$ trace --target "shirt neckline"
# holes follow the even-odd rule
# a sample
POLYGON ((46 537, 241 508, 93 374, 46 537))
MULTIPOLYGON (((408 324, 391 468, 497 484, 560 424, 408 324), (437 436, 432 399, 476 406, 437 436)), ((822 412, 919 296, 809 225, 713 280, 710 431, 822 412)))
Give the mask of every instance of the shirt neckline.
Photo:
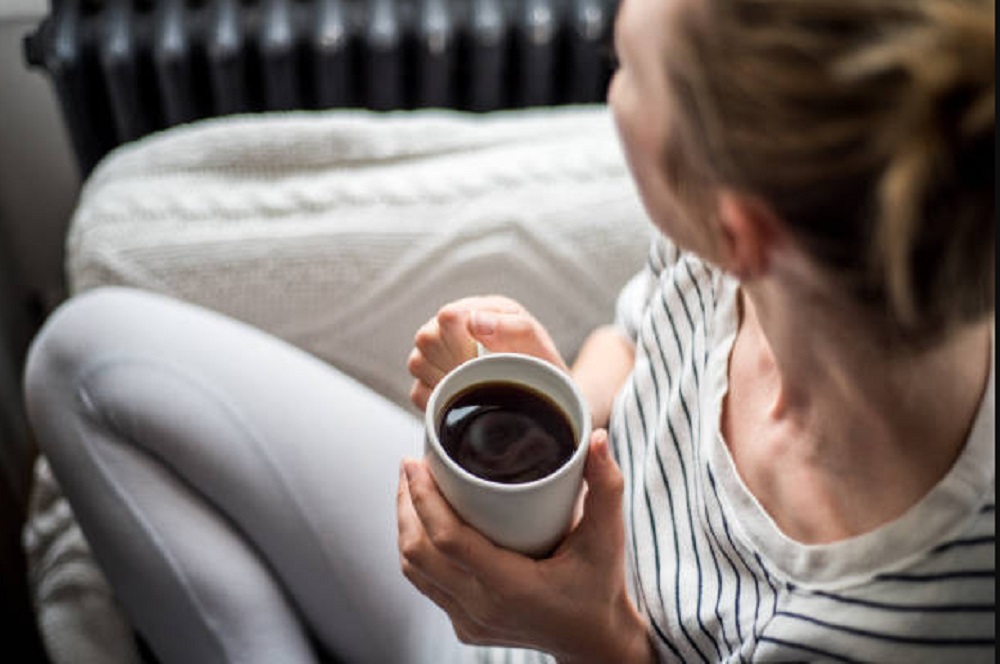
MULTIPOLYGON (((842 587, 864 582, 876 574, 898 569, 961 530, 995 494, 995 362, 991 361, 989 379, 965 447, 949 471, 930 492, 899 517, 865 534, 827 544, 804 544, 785 535, 744 483, 737 470, 721 432, 722 403, 729 389, 728 368, 738 326, 738 281, 720 274, 719 294, 711 332, 712 348, 707 369, 710 409, 702 439, 706 442, 708 463, 717 480, 723 507, 743 542, 769 562, 774 572, 790 581, 815 587, 842 587)), ((995 333, 990 357, 995 356, 995 333)))

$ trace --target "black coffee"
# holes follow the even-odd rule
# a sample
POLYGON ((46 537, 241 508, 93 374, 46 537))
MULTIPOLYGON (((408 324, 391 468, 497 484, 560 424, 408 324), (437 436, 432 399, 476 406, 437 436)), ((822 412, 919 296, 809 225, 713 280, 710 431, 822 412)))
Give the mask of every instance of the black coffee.
POLYGON ((505 382, 491 382, 473 386, 456 395, 445 407, 439 426, 439 437, 447 454, 469 472, 488 480, 510 484, 527 482, 547 476, 563 465, 572 455, 576 447, 573 429, 565 414, 548 398, 523 386, 505 382))

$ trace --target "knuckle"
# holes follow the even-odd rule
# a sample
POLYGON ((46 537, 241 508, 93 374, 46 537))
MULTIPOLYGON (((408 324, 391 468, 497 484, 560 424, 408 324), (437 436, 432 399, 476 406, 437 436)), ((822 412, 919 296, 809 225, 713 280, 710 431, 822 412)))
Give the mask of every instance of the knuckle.
POLYGON ((485 643, 485 635, 481 627, 473 621, 452 619, 453 628, 457 637, 463 644, 470 645, 478 645, 485 643))
POLYGON ((405 567, 412 567, 413 561, 418 557, 418 545, 415 538, 409 537, 400 537, 398 543, 398 547, 401 559, 405 567))
POLYGON ((439 341, 439 331, 435 320, 428 323, 419 328, 414 338, 414 343, 418 350, 424 351, 439 341))
POLYGON ((507 330, 510 335, 522 338, 528 338, 535 336, 535 331, 533 321, 525 316, 520 315, 510 317, 507 330))
POLYGON ((436 337, 432 332, 422 329, 417 332, 414 340, 414 344, 417 349, 422 352, 426 352, 435 343, 436 337))
POLYGON ((469 645, 474 645, 475 643, 463 624, 453 618, 452 623, 453 630, 457 638, 462 644, 469 645))
POLYGON ((460 535, 457 529, 453 527, 440 527, 429 533, 430 539, 435 548, 445 555, 451 557, 461 554, 464 549, 460 535))
POLYGON ((422 410, 426 408, 427 392, 423 384, 419 380, 414 382, 413 386, 411 388, 409 397, 412 403, 417 407, 422 410))
POLYGON ((416 570, 421 568, 426 561, 427 557, 426 548, 419 537, 412 537, 400 540, 399 545, 400 556, 403 568, 405 574, 408 570, 411 574, 416 570))
POLYGON ((401 553, 399 561, 400 569, 405 578, 411 581, 413 580, 414 572, 414 567, 404 554, 401 553))
POLYGON ((401 556, 400 561, 400 568, 405 578, 412 582, 415 582, 419 581, 419 577, 417 573, 417 568, 409 559, 404 556, 401 556))
POLYGON ((465 310, 456 304, 450 304, 441 308, 438 313, 436 319, 440 326, 447 326, 460 322, 465 312, 465 310))
POLYGON ((406 365, 410 374, 416 376, 421 366, 424 361, 424 357, 418 348, 414 348, 408 356, 406 365))

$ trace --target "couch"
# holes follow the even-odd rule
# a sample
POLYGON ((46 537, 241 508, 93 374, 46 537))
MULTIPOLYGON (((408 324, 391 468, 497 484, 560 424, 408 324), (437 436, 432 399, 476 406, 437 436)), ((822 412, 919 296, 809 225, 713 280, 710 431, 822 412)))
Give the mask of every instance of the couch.
MULTIPOLYGON (((629 179, 607 108, 597 105, 500 112, 482 115, 430 110, 382 114, 359 111, 298 112, 218 118, 178 127, 120 146, 99 164, 84 186, 67 238, 67 275, 72 293, 112 284, 157 291, 206 306, 251 323, 318 356, 406 407, 410 379, 404 367, 414 331, 445 302, 468 294, 498 292, 519 299, 549 328, 562 353, 571 358, 590 329, 611 319, 617 290, 642 266, 652 232, 629 179)), ((143 657, 43 459, 37 464, 31 514, 25 533, 32 591, 46 648, 54 662, 127 662, 143 657)))

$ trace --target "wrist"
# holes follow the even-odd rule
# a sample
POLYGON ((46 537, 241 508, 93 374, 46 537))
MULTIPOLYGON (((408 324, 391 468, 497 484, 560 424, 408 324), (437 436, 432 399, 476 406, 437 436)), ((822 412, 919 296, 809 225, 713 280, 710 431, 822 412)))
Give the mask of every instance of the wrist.
POLYGON ((607 326, 597 329, 587 338, 572 365, 570 372, 586 398, 591 409, 594 427, 606 427, 615 397, 630 373, 634 363, 634 349, 613 327, 607 326))
POLYGON ((618 641, 614 647, 603 647, 597 650, 575 656, 566 656, 556 657, 558 664, 606 664, 610 662, 621 662, 631 664, 654 664, 658 661, 654 650, 646 632, 633 634, 629 639, 618 641))
POLYGON ((649 636, 648 625, 627 595, 623 595, 614 619, 610 621, 603 637, 586 645, 582 651, 555 657, 559 664, 605 664, 609 662, 627 662, 631 664, 654 664, 658 661, 649 636))

